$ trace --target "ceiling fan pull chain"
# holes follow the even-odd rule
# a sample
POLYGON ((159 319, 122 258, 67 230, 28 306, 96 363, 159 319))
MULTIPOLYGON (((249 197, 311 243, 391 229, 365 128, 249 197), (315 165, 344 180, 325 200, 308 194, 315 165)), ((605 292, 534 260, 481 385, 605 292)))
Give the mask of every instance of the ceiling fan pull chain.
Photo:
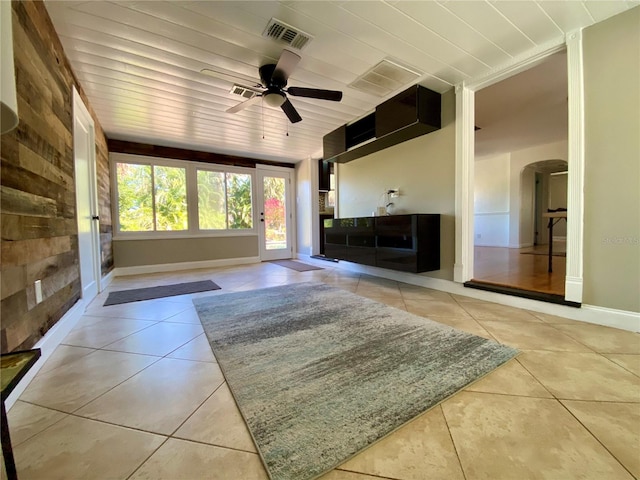
POLYGON ((264 97, 262 97, 261 106, 262 125, 262 137, 263 141, 265 139, 264 128, 264 97))

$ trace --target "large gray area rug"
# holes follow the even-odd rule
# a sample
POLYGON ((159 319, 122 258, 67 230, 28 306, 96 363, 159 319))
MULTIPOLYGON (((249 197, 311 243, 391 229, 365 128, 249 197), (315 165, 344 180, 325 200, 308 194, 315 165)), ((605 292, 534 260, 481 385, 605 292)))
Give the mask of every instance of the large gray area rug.
POLYGON ((271 478, 275 480, 300 480, 313 479, 337 466, 360 451, 515 356, 516 350, 321 283, 302 283, 250 291, 198 298, 193 300, 212 348, 271 478))
POLYGON ((188 294, 220 289, 220 287, 209 279, 204 281, 188 282, 184 283, 134 289, 110 292, 107 299, 103 305, 104 306, 140 301, 173 296, 188 294))

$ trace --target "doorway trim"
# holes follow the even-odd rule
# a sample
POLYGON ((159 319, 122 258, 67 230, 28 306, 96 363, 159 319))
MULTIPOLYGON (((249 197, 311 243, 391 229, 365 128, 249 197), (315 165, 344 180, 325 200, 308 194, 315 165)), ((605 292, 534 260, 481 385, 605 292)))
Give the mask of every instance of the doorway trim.
POLYGON ((79 203, 88 201, 91 218, 90 228, 91 234, 90 257, 81 247, 79 238, 78 245, 78 250, 82 298, 87 302, 91 301, 102 289, 101 284, 100 243, 98 215, 96 159, 95 136, 95 124, 75 86, 72 87, 73 103, 74 170, 76 193, 76 221, 79 226, 79 203), (78 178, 77 166, 78 162, 78 152, 75 143, 76 134, 76 123, 81 123, 88 128, 88 140, 87 163, 89 179, 88 198, 82 199, 79 194, 78 182, 82 180, 78 178), (88 296, 85 290, 87 286, 82 279, 83 264, 91 262, 95 283, 95 288, 90 288, 88 296))
POLYGON ((454 281, 461 283, 471 280, 473 276, 474 238, 474 177, 475 143, 474 138, 475 92, 530 68, 543 61, 549 56, 566 49, 567 53, 568 93, 568 166, 567 208, 570 213, 567 220, 567 247, 565 289, 565 300, 578 303, 582 303, 583 276, 584 134, 583 58, 582 45, 582 30, 567 34, 563 39, 541 46, 525 57, 519 57, 479 78, 462 82, 456 86, 456 183, 455 216, 456 220, 454 281))
POLYGON ((293 258, 295 250, 297 252, 296 241, 296 215, 294 197, 296 199, 295 186, 293 181, 295 177, 294 172, 291 168, 259 164, 256 167, 256 187, 255 194, 258 201, 256 204, 256 216, 259 217, 256 223, 258 226, 259 250, 259 254, 261 261, 266 261, 284 258, 293 258), (283 251, 281 255, 271 256, 264 249, 265 241, 265 233, 264 226, 261 221, 262 217, 257 209, 263 208, 263 188, 262 181, 264 175, 269 175, 269 173, 286 176, 287 184, 285 189, 286 203, 285 210, 288 214, 286 235, 289 248, 287 252, 283 251))

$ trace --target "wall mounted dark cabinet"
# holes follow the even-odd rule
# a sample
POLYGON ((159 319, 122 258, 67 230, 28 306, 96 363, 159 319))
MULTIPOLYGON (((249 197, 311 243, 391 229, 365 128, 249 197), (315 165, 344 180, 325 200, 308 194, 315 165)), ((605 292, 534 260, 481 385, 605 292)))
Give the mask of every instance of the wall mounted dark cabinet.
POLYGON ((338 163, 345 163, 428 133, 432 132, 441 128, 441 95, 422 86, 415 85, 377 106, 375 112, 368 115, 350 124, 341 127, 326 135, 323 140, 325 160, 338 163))
POLYGON ((322 160, 318 160, 319 182, 318 189, 321 191, 330 191, 331 183, 332 163, 322 160))
POLYGON ((376 120, 375 113, 371 113, 361 119, 346 126, 346 145, 347 149, 356 146, 373 138, 376 136, 376 120))
POLYGON ((441 128, 441 95, 424 87, 416 85, 395 96, 379 105, 376 109, 375 137, 379 138, 405 128, 415 126, 420 134, 430 133, 441 128))
POLYGON ((347 143, 346 138, 347 126, 343 125, 323 137, 323 155, 325 159, 333 158, 347 151, 347 143))
POLYGON ((412 214, 381 217, 367 217, 324 220, 325 236, 325 256, 350 261, 356 263, 415 273, 440 270, 440 214, 412 214))

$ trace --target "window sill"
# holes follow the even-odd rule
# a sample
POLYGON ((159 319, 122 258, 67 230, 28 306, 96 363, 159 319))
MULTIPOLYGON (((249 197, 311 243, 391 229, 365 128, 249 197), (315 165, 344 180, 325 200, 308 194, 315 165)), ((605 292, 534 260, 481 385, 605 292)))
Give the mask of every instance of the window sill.
POLYGON ((257 230, 234 231, 212 232, 194 233, 149 233, 115 234, 111 241, 125 241, 148 240, 186 239, 194 238, 211 238, 230 237, 253 236, 258 236, 257 230))

